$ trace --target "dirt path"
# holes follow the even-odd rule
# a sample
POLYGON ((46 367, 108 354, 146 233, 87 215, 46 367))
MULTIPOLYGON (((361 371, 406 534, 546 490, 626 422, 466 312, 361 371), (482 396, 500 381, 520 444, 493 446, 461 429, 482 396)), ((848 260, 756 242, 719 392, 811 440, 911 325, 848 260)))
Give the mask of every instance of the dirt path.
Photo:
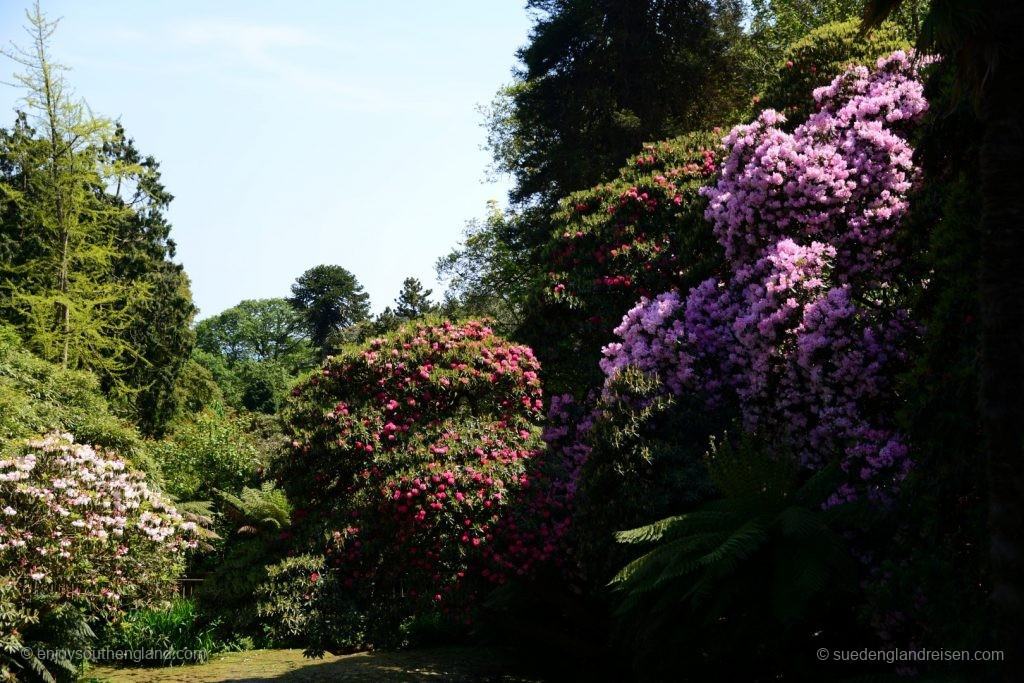
POLYGON ((214 655, 207 664, 172 668, 131 669, 95 668, 88 672, 87 679, 117 683, 211 683, 225 681, 300 683, 335 681, 470 681, 513 683, 538 683, 543 679, 511 672, 522 670, 521 664, 511 652, 493 648, 477 648, 447 647, 394 652, 371 652, 340 656, 327 655, 321 660, 303 658, 301 650, 262 650, 214 655))

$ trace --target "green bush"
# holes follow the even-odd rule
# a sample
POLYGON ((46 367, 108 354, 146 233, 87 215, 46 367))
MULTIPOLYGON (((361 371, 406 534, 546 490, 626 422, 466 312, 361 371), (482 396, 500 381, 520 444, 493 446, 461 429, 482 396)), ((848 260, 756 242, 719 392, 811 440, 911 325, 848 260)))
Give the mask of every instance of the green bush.
POLYGON ((196 598, 204 612, 217 616, 220 622, 218 633, 225 639, 251 638, 263 643, 267 635, 260 627, 256 607, 252 598, 257 586, 267 579, 267 566, 278 560, 284 553, 284 542, 288 535, 282 530, 289 524, 291 508, 284 494, 268 481, 259 488, 244 488, 238 496, 225 493, 219 505, 223 522, 227 527, 225 541, 216 556, 210 557, 196 569, 205 579, 196 592, 196 598))
POLYGON ((264 623, 265 635, 270 643, 278 647, 304 645, 309 655, 320 656, 325 650, 358 649, 367 643, 365 618, 339 589, 334 571, 327 569, 323 556, 301 555, 287 558, 267 568, 267 579, 256 588, 257 611, 264 623))
POLYGON ((13 329, 0 325, 0 441, 9 447, 19 440, 54 431, 74 433, 79 442, 99 445, 118 452, 136 466, 149 471, 138 432, 131 424, 113 414, 102 392, 97 377, 89 372, 67 370, 35 356, 24 348, 13 329))
POLYGON ((889 22, 863 37, 859 19, 826 24, 815 29, 788 47, 777 70, 775 82, 768 86, 760 99, 761 108, 772 108, 786 115, 790 121, 803 121, 814 109, 813 92, 815 88, 827 85, 851 63, 868 65, 880 57, 901 49, 909 49, 910 43, 899 26, 889 22))
POLYGON ((673 513, 692 508, 707 499, 713 492, 702 459, 709 436, 718 432, 727 424, 727 416, 711 414, 699 405, 690 405, 682 398, 662 395, 660 379, 631 368, 619 374, 611 386, 615 399, 604 403, 585 440, 591 449, 581 471, 574 526, 580 561, 592 587, 602 586, 629 557, 628 551, 615 542, 614 533, 616 529, 644 524, 673 513))
POLYGON ((95 636, 83 612, 71 605, 59 605, 40 617, 39 609, 27 606, 23 589, 6 576, 0 576, 0 681, 42 681, 50 683, 56 680, 75 680, 79 674, 82 661, 74 659, 72 652, 92 647, 95 636), (69 655, 63 658, 40 656, 45 651, 62 651, 69 655))
POLYGON ((642 146, 611 181, 567 196, 551 218, 552 232, 543 247, 544 271, 528 283, 528 304, 524 324, 517 335, 534 348, 545 369, 545 387, 550 393, 578 392, 580 387, 598 386, 603 379, 598 365, 602 347, 616 339, 612 330, 642 296, 650 297, 676 286, 685 291, 715 273, 722 263, 722 251, 703 215, 707 201, 697 193, 700 187, 709 183, 717 167, 721 132, 701 131, 642 146))
POLYGON ((252 433, 245 419, 220 406, 215 406, 196 415, 194 420, 180 424, 167 438, 149 445, 150 456, 160 464, 166 491, 179 500, 212 500, 217 491, 239 491, 244 485, 254 484, 258 479, 260 471, 268 464, 269 457, 260 438, 252 433))
POLYGON ((843 606, 847 615, 855 579, 853 555, 847 550, 839 529, 849 530, 851 521, 868 519, 860 505, 848 504, 822 509, 822 505, 836 485, 838 468, 825 468, 804 479, 787 453, 771 453, 749 436, 736 445, 712 442, 706 461, 712 481, 722 497, 706 503, 696 510, 617 534, 619 542, 646 550, 617 573, 610 584, 617 589, 620 641, 635 658, 637 669, 659 679, 670 674, 675 663, 653 656, 679 646, 701 654, 701 660, 687 663, 695 669, 709 665, 716 673, 734 680, 752 680, 760 672, 771 672, 781 679, 787 671, 806 681, 810 660, 798 655, 815 647, 811 634, 824 629, 829 611, 843 606))
POLYGON ((191 357, 183 366, 177 378, 174 389, 175 398, 174 402, 178 407, 177 419, 187 418, 219 403, 223 404, 225 400, 224 395, 213 374, 208 368, 191 357))

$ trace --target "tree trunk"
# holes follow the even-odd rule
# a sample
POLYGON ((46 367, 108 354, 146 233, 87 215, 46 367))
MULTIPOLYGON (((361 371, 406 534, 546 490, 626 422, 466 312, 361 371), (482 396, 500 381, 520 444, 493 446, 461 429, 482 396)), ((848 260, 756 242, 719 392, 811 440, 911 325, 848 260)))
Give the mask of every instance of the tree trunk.
POLYGON ((1024 681, 1024 555, 1024 136, 1021 78, 1024 66, 1018 46, 1022 30, 1021 11, 1013 6, 1020 0, 1003 0, 990 17, 1000 55, 983 86, 982 113, 986 127, 980 155, 982 210, 981 279, 980 288, 982 325, 980 407, 988 450, 989 500, 989 519, 991 538, 992 603, 995 610, 997 643, 1003 650, 1002 678, 1006 681, 1024 681))

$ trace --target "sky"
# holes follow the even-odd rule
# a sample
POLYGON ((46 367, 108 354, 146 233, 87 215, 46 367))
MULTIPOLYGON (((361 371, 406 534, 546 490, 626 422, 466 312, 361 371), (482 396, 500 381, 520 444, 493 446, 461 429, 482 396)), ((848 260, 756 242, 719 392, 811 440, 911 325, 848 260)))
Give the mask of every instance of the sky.
MULTIPOLYGON (((522 0, 409 0, 175 1, 43 0, 42 9, 51 19, 62 18, 51 44, 53 59, 71 68, 65 78, 96 114, 120 120, 140 151, 159 160, 165 187, 176 197, 168 211, 179 262, 185 264, 201 319, 248 299, 287 296, 296 277, 317 264, 338 264, 353 272, 369 294, 375 313, 394 302, 405 277, 417 277, 440 298, 433 263, 457 245, 469 219, 484 216, 488 199, 504 205, 509 179, 487 182, 490 158, 478 106, 490 103, 498 89, 511 81, 516 49, 526 43, 531 23, 522 0)), ((0 43, 26 45, 24 10, 31 0, 0 0, 0 43)), ((22 91, 0 85, 0 127, 10 126, 22 91)), ((0 80, 9 82, 18 65, 0 57, 0 80)))

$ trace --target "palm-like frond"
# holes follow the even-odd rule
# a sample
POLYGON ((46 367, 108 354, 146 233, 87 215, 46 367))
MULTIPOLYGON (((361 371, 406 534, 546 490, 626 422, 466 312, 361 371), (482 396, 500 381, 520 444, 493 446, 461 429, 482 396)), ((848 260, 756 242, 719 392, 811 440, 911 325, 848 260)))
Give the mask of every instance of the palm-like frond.
POLYGON ((615 534, 620 543, 636 545, 657 544, 622 568, 609 583, 621 599, 617 607, 620 615, 642 608, 647 615, 686 606, 712 621, 725 615, 729 609, 754 593, 771 593, 769 604, 776 620, 786 625, 798 621, 811 604, 843 572, 849 558, 840 536, 833 530, 834 509, 822 510, 820 505, 835 488, 836 470, 826 467, 800 485, 798 473, 787 456, 768 453, 753 440, 744 438, 738 445, 713 443, 706 462, 712 479, 724 497, 704 504, 700 509, 615 534))
POLYGON ((275 487, 272 482, 264 482, 259 489, 245 487, 238 496, 224 492, 219 492, 224 504, 224 513, 233 523, 239 533, 257 533, 261 530, 276 531, 289 524, 291 512, 291 507, 284 493, 275 487))

